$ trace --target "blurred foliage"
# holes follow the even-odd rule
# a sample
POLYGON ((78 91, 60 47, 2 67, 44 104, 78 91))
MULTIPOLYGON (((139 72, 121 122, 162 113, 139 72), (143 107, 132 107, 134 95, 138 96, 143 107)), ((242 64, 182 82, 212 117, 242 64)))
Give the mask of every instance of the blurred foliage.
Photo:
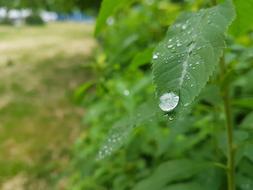
POLYGON ((73 9, 85 10, 90 9, 94 10, 98 10, 99 6, 100 6, 101 0, 84 0, 86 1, 78 0, 0 0, 0 7, 15 8, 30 8, 34 10, 44 9, 52 11, 63 12, 69 12, 75 10, 73 9))
POLYGON ((13 24, 12 20, 6 17, 0 20, 0 24, 5 25, 13 25, 13 24))
POLYGON ((26 24, 31 25, 44 25, 45 23, 41 17, 39 16, 41 15, 35 14, 31 14, 30 16, 26 17, 25 22, 26 24))
MULTIPOLYGON (((253 116, 252 112, 253 106, 253 48, 252 21, 244 19, 239 28, 232 25, 231 32, 226 41, 228 46, 225 56, 225 61, 229 68, 229 72, 221 78, 215 73, 192 107, 191 113, 176 123, 170 125, 168 116, 157 116, 157 108, 149 107, 150 99, 154 99, 154 87, 152 83, 150 59, 152 55, 152 50, 165 35, 167 29, 173 22, 181 11, 193 11, 210 6, 213 2, 206 0, 187 0, 183 1, 151 0, 140 0, 138 1, 127 1, 124 5, 113 3, 110 7, 113 11, 101 9, 100 15, 104 18, 98 18, 96 33, 100 47, 96 50, 94 59, 88 67, 93 73, 92 81, 80 87, 75 94, 75 99, 86 108, 86 112, 83 121, 86 127, 76 143, 73 154, 73 163, 70 181, 70 189, 79 190, 127 190, 131 189, 138 190, 224 190, 226 186, 226 173, 224 164, 226 159, 226 137, 224 131, 224 110, 220 92, 220 88, 227 85, 231 85, 232 101, 234 106, 233 111, 235 131, 236 151, 237 184, 238 190, 253 190, 253 116), (128 138, 124 138, 124 148, 101 160, 97 160, 99 151, 104 142, 106 146, 110 146, 107 134, 110 129, 118 126, 120 130, 116 130, 115 135, 121 136, 132 123, 127 122, 133 115, 138 118, 146 115, 145 121, 133 126, 134 130, 128 138), (140 105, 144 105, 146 109, 140 109, 140 105), (233 34, 237 29, 236 38, 233 34), (149 116, 150 112, 155 114, 149 116)), ((238 25, 242 13, 251 18, 249 11, 244 12, 244 1, 236 1, 236 10, 239 16, 233 25, 238 25)), ((109 149, 114 147, 114 142, 109 149)))

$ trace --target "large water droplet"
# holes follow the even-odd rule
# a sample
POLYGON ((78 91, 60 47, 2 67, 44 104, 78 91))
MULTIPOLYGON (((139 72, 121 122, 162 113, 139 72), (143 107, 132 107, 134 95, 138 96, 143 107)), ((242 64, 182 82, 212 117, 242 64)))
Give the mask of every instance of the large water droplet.
POLYGON ((160 98, 160 102, 159 106, 161 109, 162 110, 168 112, 173 110, 174 109, 175 109, 179 102, 179 96, 174 93, 175 92, 171 92, 169 93, 164 93, 160 98))

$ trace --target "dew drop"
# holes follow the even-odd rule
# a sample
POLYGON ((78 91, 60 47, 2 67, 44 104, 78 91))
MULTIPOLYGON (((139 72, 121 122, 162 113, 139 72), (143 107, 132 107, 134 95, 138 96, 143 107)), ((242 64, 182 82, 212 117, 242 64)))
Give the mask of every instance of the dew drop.
POLYGON ((168 48, 172 48, 173 47, 172 43, 171 45, 168 45, 168 48))
POLYGON ((115 24, 114 23, 115 21, 113 17, 109 17, 106 21, 107 25, 111 26, 115 24))
POLYGON ((181 43, 177 43, 177 47, 180 47, 182 44, 181 43))
POLYGON ((185 107, 189 106, 189 103, 185 103, 187 104, 184 104, 184 108, 185 107))
POLYGON ((179 102, 179 96, 174 93, 175 92, 171 92, 169 93, 164 93, 160 98, 160 102, 159 106, 162 111, 164 111, 168 112, 173 110, 174 109, 175 109, 179 102))
POLYGON ((158 55, 156 54, 154 54, 153 57, 154 61, 156 59, 158 59, 158 55))
POLYGON ((185 23, 183 26, 182 24, 182 28, 184 31, 187 27, 187 25, 185 23))

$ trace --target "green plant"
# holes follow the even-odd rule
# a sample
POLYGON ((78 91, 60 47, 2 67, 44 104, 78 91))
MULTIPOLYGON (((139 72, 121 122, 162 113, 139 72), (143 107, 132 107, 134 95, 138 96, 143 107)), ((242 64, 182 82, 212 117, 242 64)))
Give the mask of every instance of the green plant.
POLYGON ((25 21, 27 25, 44 25, 45 24, 43 20, 40 16, 39 14, 35 13, 33 14, 32 14, 25 19, 25 21))
MULTIPOLYGON (((153 71, 154 77, 154 81, 157 87, 157 92, 160 97, 160 108, 170 114, 179 114, 188 107, 206 84, 214 70, 217 66, 220 59, 221 71, 221 76, 226 75, 227 71, 223 56, 221 59, 225 46, 225 37, 224 33, 235 17, 235 12, 231 1, 226 1, 225 3, 212 8, 206 9, 199 12, 181 16, 169 30, 165 39, 157 48, 153 57, 154 61, 153 71)), ((223 89, 223 97, 226 119, 228 146, 227 161, 228 189, 231 190, 235 190, 235 181, 234 176, 235 166, 234 162, 233 133, 232 120, 230 100, 228 87, 223 89)))
POLYGON ((7 17, 4 18, 0 20, 0 24, 5 25, 13 25, 13 21, 7 17))
POLYGON ((202 189, 213 190, 234 189, 247 190, 253 188, 252 177, 252 135, 252 88, 248 81, 253 81, 252 68, 252 38, 249 34, 253 24, 247 21, 247 13, 253 3, 238 1, 233 2, 229 0, 223 2, 209 1, 196 1, 192 2, 180 1, 120 1, 104 0, 97 21, 96 33, 103 48, 97 52, 96 58, 90 68, 94 73, 95 80, 84 91, 90 93, 83 102, 88 109, 84 119, 85 123, 91 126, 78 141, 76 147, 76 159, 74 159, 73 189, 102 189, 167 190, 202 189), (101 148, 96 142, 100 142, 106 139, 101 148), (181 11, 186 11, 182 15, 175 19, 181 11), (102 160, 94 162, 96 156, 102 160), (150 64, 152 58, 152 74, 150 64), (124 144, 124 149, 118 149, 124 144), (170 26, 166 34, 167 25, 170 26), (155 90, 157 97, 153 96, 155 90))

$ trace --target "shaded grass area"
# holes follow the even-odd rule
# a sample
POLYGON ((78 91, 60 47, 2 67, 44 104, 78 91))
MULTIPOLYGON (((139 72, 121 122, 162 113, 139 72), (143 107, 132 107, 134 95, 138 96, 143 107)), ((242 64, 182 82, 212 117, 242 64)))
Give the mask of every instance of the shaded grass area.
POLYGON ((2 47, 0 63, 0 183, 3 189, 47 189, 64 188, 64 176, 69 160, 71 147, 79 133, 82 111, 76 107, 72 101, 73 91, 89 77, 83 66, 88 61, 90 52, 95 45, 91 37, 92 33, 92 26, 81 24, 66 23, 64 24, 53 24, 43 27, 27 27, 19 28, 15 32, 15 28, 5 27, 0 31, 6 31, 5 35, 0 37, 1 45, 0 50, 2 47))

